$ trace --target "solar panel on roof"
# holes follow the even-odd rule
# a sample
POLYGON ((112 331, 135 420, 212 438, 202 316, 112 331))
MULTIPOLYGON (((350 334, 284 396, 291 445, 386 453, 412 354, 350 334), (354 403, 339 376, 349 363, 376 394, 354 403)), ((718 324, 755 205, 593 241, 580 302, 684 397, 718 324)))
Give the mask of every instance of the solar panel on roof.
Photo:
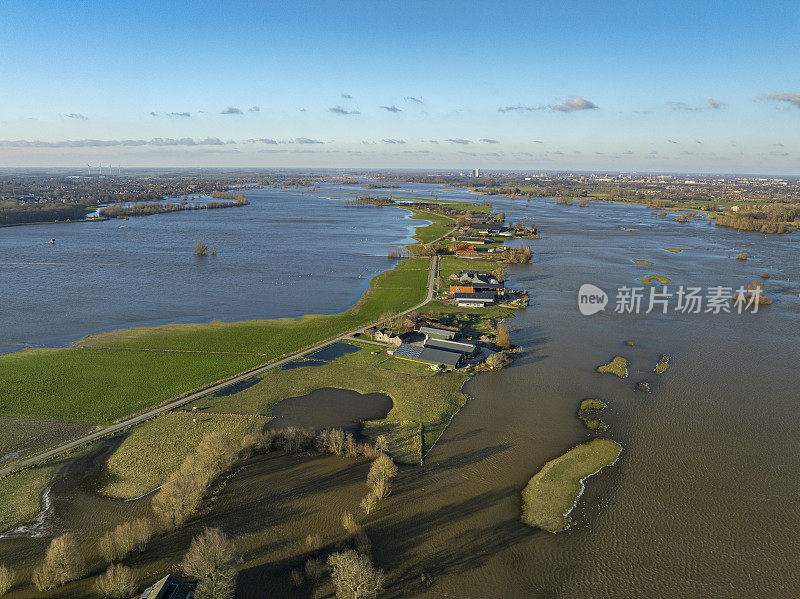
POLYGON ((408 356, 406 357, 418 358, 422 352, 423 348, 422 347, 405 344, 401 344, 395 351, 395 355, 408 356))

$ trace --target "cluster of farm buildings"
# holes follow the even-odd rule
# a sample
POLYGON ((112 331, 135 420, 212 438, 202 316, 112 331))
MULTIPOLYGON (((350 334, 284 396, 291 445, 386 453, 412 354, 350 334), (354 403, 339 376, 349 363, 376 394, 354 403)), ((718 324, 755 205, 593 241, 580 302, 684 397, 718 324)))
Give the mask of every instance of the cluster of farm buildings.
POLYGON ((397 335, 388 329, 374 329, 373 338, 377 341, 396 346, 387 352, 396 358, 425 364, 437 369, 448 368, 458 368, 471 359, 479 356, 481 350, 477 343, 472 343, 472 338, 464 335, 457 331, 422 326, 418 331, 397 335))
POLYGON ((504 215, 500 214, 496 215, 488 214, 489 215, 469 216, 464 217, 458 235, 452 238, 453 243, 449 248, 454 254, 467 257, 474 256, 484 253, 492 253, 497 250, 502 252, 502 244, 506 239, 527 238, 536 237, 538 230, 536 226, 524 220, 507 226, 504 222, 504 215))

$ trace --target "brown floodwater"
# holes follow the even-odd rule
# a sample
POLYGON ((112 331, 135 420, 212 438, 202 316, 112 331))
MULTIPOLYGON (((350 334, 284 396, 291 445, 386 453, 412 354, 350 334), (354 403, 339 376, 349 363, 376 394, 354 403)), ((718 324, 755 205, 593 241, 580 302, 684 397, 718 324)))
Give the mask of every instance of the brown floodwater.
MULTIPOLYGON (((460 410, 421 466, 402 469, 394 492, 365 520, 376 563, 388 572, 388 597, 795 597, 798 584, 800 516, 797 500, 800 489, 800 408, 796 359, 800 342, 800 268, 798 236, 766 236, 715 227, 698 218, 685 225, 651 216, 649 209, 622 205, 558 206, 551 202, 495 200, 495 207, 512 219, 534 214, 544 239, 533 242, 534 264, 510 267, 510 283, 530 289, 533 304, 510 321, 513 341, 523 349, 512 368, 475 377, 464 388, 472 399, 460 410), (591 396, 609 404, 600 417, 611 426, 607 434, 624 446, 619 463, 588 479, 569 530, 554 535, 520 524, 520 491, 544 463, 591 436, 575 416, 579 402, 591 396), (577 311, 577 289, 586 282, 611 292, 652 273, 670 277, 671 286, 747 285, 765 271, 772 273, 765 290, 774 303, 757 314, 614 314, 613 297, 605 312, 587 317, 577 311), (630 359, 626 380, 594 370, 617 354, 630 359), (671 367, 662 375, 651 373, 661 354, 669 354, 671 367), (651 394, 634 389, 641 379, 651 383, 651 394), (740 251, 752 256, 746 263, 734 259, 740 251), (653 261, 654 265, 635 264, 634 259, 653 261), (688 248, 679 254, 663 249, 688 248)), ((330 457, 272 454, 251 459, 221 485, 198 519, 130 563, 145 580, 155 579, 179 560, 191 537, 205 525, 220 526, 235 537, 244 558, 237 597, 313 596, 308 587, 290 592, 288 573, 307 553, 299 544, 308 532, 320 532, 325 550, 335 549, 343 537, 339 520, 342 510, 355 510, 365 491, 366 462, 330 457)), ((92 495, 92 474, 76 467, 72 472, 73 485, 49 533, 105 526, 148 507, 146 502, 112 502, 92 495)), ((15 539, 0 539, 0 559, 23 565, 42 553, 45 539, 15 539)), ((65 589, 61 596, 90 596, 88 582, 65 589)))

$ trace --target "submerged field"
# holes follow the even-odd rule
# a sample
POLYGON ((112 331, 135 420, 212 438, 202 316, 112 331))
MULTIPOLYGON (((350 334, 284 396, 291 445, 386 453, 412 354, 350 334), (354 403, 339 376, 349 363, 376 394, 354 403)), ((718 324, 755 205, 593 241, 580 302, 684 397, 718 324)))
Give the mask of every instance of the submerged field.
POLYGON ((210 399, 208 408, 211 412, 272 415, 272 408, 282 399, 304 395, 316 389, 328 387, 352 390, 362 394, 381 393, 389 395, 394 405, 384 421, 372 421, 364 432, 372 439, 383 433, 390 439, 390 452, 398 461, 417 464, 426 450, 436 441, 443 427, 467 399, 460 389, 469 376, 456 372, 437 374, 426 366, 388 356, 383 348, 365 344, 360 351, 343 356, 323 365, 272 371, 264 374, 257 383, 236 394, 210 399))

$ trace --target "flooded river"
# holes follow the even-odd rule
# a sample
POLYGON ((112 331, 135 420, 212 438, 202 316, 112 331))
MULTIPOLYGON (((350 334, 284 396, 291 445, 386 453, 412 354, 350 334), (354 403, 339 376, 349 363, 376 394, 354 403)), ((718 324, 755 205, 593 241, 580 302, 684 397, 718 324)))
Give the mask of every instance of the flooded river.
MULTIPOLYGON (((509 267, 511 285, 529 288, 533 303, 511 321, 512 340, 523 348, 514 366, 501 372, 481 374, 465 385, 472 400, 459 412, 420 468, 404 468, 396 489, 381 508, 365 520, 376 563, 389 573, 387 597, 538 597, 794 597, 799 583, 800 481, 800 396, 796 363, 800 339, 800 237, 741 233, 707 224, 702 218, 683 225, 639 207, 596 203, 587 208, 555 205, 552 201, 495 199, 495 208, 513 219, 533 214, 544 238, 533 242, 534 264, 509 267), (554 535, 520 524, 520 491, 544 463, 590 437, 574 414, 580 401, 591 396, 609 404, 602 417, 610 426, 607 435, 623 445, 620 462, 588 480, 570 530, 554 535), (613 313, 617 288, 638 285, 637 278, 657 274, 672 279, 667 288, 746 285, 769 271, 764 290, 774 303, 755 314, 620 314, 613 313), (593 316, 579 314, 576 291, 583 283, 593 283, 612 297, 605 311, 593 316), (629 358, 629 378, 595 373, 595 367, 618 355, 629 358), (651 372, 662 353, 671 357, 671 368, 659 376, 651 372), (641 379, 651 383, 651 394, 634 389, 641 379), (734 259, 740 251, 750 254, 747 262, 734 259)), ((207 513, 169 543, 147 568, 150 573, 176 562, 192 534, 203 525, 219 525, 236 536, 245 556, 238 597, 260 597, 263 588, 288 594, 288 567, 279 560, 308 532, 320 530, 325 544, 336 538, 341 511, 355 508, 364 492, 365 463, 329 457, 269 455, 252 459, 227 483, 207 513)), ((17 552, 43 551, 36 539, 23 549, 19 539, 0 540, 0 551, 23 563, 26 558, 17 552)), ((58 521, 69 530, 87 519, 77 516, 58 521)), ((86 500, 78 509, 102 510, 98 500, 86 500)), ((375 411, 389 408, 376 396, 375 411)), ((137 501, 117 509, 135 512, 137 501)), ((470 195, 454 191, 452 198, 465 199, 470 195)), ((422 195, 434 187, 414 186, 422 195)))
POLYGON ((0 353, 32 346, 62 346, 92 332, 143 325, 176 322, 207 322, 213 319, 229 321, 343 312, 358 299, 373 276, 395 265, 386 257, 388 249, 411 241, 409 236, 420 223, 403 209, 347 208, 341 200, 269 188, 246 190, 249 206, 223 209, 186 211, 120 220, 0 228, 0 353), (217 255, 200 258, 193 255, 194 244, 200 241, 217 248, 217 255))

